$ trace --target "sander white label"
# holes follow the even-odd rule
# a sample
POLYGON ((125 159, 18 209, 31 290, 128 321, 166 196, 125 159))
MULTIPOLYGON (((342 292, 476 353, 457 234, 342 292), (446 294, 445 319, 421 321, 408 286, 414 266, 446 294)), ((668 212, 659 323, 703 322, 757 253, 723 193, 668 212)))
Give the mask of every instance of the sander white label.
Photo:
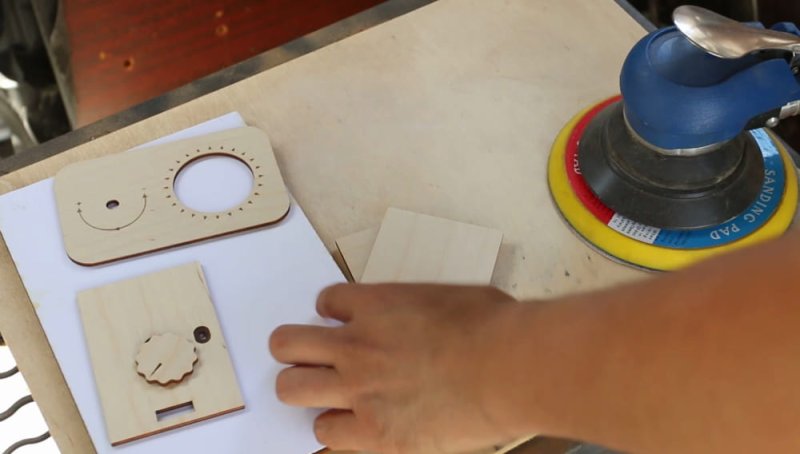
POLYGON ((634 221, 619 214, 615 213, 607 225, 622 234, 642 242, 653 244, 661 231, 660 228, 650 226, 634 221))

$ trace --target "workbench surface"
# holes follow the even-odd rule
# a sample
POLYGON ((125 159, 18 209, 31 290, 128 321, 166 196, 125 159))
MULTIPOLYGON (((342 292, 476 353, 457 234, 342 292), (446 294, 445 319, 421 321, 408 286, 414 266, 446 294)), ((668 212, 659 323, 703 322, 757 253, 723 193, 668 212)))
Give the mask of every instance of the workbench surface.
MULTIPOLYGON (((495 228, 505 233, 492 283, 519 298, 542 298, 603 287, 641 277, 644 273, 612 262, 581 242, 566 226, 552 205, 546 183, 546 163, 551 144, 561 127, 582 108, 618 92, 618 73, 627 51, 644 33, 643 28, 612 0, 529 1, 439 0, 395 19, 0 178, 0 190, 9 191, 52 176, 68 163, 121 151, 231 111, 239 111, 247 122, 269 134, 287 185, 331 252, 336 238, 379 224, 387 207, 392 206, 495 228)), ((64 453, 91 453, 91 444, 34 312, 4 244, 0 249, 0 331, 8 341, 59 446, 64 453)))

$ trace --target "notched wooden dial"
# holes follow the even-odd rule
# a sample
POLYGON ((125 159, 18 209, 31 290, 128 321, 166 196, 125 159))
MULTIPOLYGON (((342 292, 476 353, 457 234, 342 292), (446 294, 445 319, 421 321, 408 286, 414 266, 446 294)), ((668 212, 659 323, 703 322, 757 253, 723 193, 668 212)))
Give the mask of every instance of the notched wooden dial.
POLYGON ((187 339, 172 333, 166 333, 153 336, 143 343, 135 359, 137 367, 137 373, 150 383, 165 385, 181 382, 186 376, 192 373, 195 364, 198 360, 195 345, 187 339))

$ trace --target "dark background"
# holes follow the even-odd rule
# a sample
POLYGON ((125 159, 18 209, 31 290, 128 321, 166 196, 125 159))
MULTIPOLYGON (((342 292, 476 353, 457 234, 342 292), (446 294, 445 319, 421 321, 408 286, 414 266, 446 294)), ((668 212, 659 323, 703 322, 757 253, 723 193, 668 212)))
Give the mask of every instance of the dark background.
MULTIPOLYGON (((383 1, 378 0, 16 0, 0 2, 0 72, 20 84, 16 90, 0 90, 0 158, 124 110, 366 9, 383 1), (13 147, 6 137, 9 132, 18 136, 31 135, 28 141, 16 140, 13 147), (22 126, 9 112, 22 119, 22 126)), ((800 2, 772 0, 692 0, 693 4, 700 5, 741 21, 760 20, 768 27, 779 21, 800 22, 800 2)), ((670 0, 631 0, 631 4, 658 26, 669 25, 672 10, 685 2, 670 0)), ((800 148, 800 119, 787 119, 776 130, 796 148, 800 148)))

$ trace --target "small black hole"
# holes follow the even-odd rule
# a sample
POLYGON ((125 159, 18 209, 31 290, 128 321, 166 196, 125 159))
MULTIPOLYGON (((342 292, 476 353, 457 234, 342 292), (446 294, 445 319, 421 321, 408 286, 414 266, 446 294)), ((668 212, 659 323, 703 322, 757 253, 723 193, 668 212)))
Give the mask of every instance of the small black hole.
POLYGON ((119 207, 120 204, 119 201, 115 200, 109 200, 106 204, 107 209, 114 209, 118 207, 119 207))
POLYGON ((210 339, 210 330, 205 326, 199 326, 193 332, 195 340, 199 343, 207 343, 210 339))

